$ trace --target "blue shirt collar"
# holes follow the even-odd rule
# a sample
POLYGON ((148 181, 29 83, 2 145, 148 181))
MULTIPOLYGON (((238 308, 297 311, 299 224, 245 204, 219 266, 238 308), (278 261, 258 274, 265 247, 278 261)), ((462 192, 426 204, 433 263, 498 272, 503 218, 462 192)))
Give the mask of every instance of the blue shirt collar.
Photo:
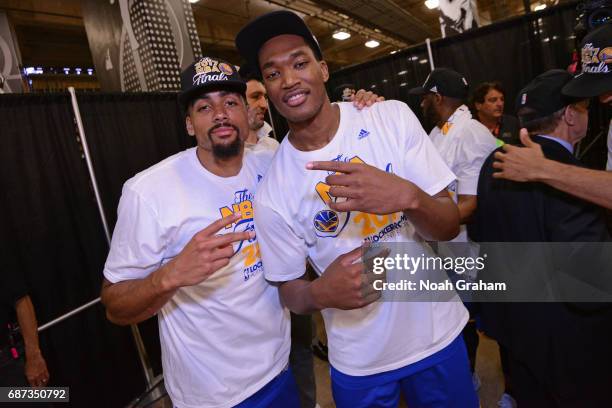
POLYGON ((567 141, 553 136, 547 135, 537 135, 539 136, 547 139, 552 140, 560 144, 564 147, 572 154, 574 153, 574 148, 572 144, 567 141))

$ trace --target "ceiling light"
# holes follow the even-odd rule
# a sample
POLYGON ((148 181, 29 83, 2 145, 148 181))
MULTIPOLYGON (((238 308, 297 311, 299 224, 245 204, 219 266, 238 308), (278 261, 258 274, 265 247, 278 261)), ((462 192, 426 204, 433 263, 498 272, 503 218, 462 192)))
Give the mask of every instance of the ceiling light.
POLYGON ((375 48, 379 46, 381 44, 378 41, 374 40, 370 40, 365 43, 365 45, 366 47, 371 48, 375 48))
POLYGON ((399 76, 400 75, 405 75, 407 74, 407 70, 403 70, 399 72, 398 73, 397 75, 399 76))
POLYGON ((397 50, 394 50, 389 53, 392 55, 394 54, 397 53, 397 50))
POLYGON ((350 33, 346 31, 341 29, 334 32, 332 35, 333 38, 339 40, 345 40, 351 37, 351 35, 350 33))
POLYGON ((422 59, 418 62, 421 64, 425 64, 429 61, 426 59, 422 59))
POLYGON ((409 58, 411 59, 410 60, 412 61, 416 61, 420 58, 417 56, 413 56, 409 58))
POLYGON ((200 0, 189 0, 189 3, 194 4, 198 2, 200 0))
POLYGON ((429 9, 435 9, 439 7, 439 0, 426 0, 425 2, 425 6, 429 9))
POLYGON ((534 7, 534 11, 538 11, 543 10, 548 6, 545 4, 539 4, 534 7))

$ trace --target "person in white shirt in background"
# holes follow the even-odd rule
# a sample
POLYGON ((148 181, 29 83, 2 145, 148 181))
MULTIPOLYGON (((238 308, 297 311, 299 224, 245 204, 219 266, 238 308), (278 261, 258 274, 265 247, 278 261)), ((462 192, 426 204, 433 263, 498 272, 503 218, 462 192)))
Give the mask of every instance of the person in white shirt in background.
POLYGON ((275 151, 279 145, 278 141, 273 136, 273 127, 265 121, 269 113, 269 109, 266 90, 261 81, 253 74, 251 69, 248 66, 242 65, 239 72, 241 77, 245 80, 247 85, 246 94, 246 99, 248 112, 249 128, 249 135, 245 143, 245 147, 257 150, 261 149, 275 151))
POLYGON ((445 189, 455 178, 436 151, 415 116, 405 104, 397 101, 382 102, 360 112, 347 103, 331 104, 324 88, 329 75, 318 44, 301 18, 292 12, 278 11, 261 16, 244 27, 236 38, 237 47, 243 57, 261 70, 268 95, 278 110, 289 122, 290 132, 281 144, 258 191, 255 207, 258 238, 268 281, 278 282, 282 302, 297 314, 322 310, 328 334, 333 394, 337 407, 396 406, 402 389, 409 405, 421 407, 476 408, 479 402, 471 383, 468 359, 460 333, 468 319, 467 309, 459 302, 375 302, 382 295, 374 290, 360 258, 364 241, 409 242, 420 252, 428 250, 421 237, 433 240, 448 240, 457 235, 459 228, 458 210, 445 189), (302 280, 307 258, 320 276, 313 281, 302 280))
MULTIPOLYGON (((440 256, 463 257, 478 257, 479 246, 468 239, 466 225, 477 207, 477 188, 480 171, 484 162, 491 152, 504 143, 495 138, 486 126, 473 118, 469 109, 464 103, 470 86, 462 74, 448 68, 436 68, 430 74, 422 86, 409 90, 410 94, 422 96, 421 106, 426 122, 435 125, 429 134, 430 138, 445 162, 456 175, 458 179, 448 187, 449 193, 458 205, 460 216, 460 234, 449 243, 439 243, 437 249, 440 256)), ((475 311, 467 304, 472 316, 462 333, 467 346, 474 389, 480 389, 480 380, 475 370, 477 350, 479 339, 476 327, 475 311)), ((476 277, 474 271, 466 271, 466 275, 474 281, 476 277)))

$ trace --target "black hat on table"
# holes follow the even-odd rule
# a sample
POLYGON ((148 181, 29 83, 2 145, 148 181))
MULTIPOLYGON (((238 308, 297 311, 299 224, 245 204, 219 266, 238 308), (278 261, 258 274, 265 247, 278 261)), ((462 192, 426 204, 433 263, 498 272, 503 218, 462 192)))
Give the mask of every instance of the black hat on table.
POLYGON ((246 83, 240 76, 236 67, 231 64, 221 60, 210 57, 204 57, 191 65, 181 73, 181 91, 179 95, 179 101, 182 107, 186 107, 191 100, 205 91, 214 91, 225 90, 238 93, 244 96, 246 91, 246 83))
POLYGON ((540 74, 520 91, 517 98, 516 109, 518 115, 522 122, 526 122, 546 117, 579 100, 585 98, 579 98, 567 96, 562 93, 563 87, 572 80, 572 75, 565 70, 557 69, 553 69, 540 74), (522 108, 528 108, 528 111, 520 114, 522 108))
POLYGON ((583 40, 581 50, 581 54, 582 72, 575 76, 573 80, 566 85, 563 89, 563 93, 570 96, 588 98, 612 91, 612 23, 607 23, 588 34, 583 40))
POLYGON ((281 10, 262 15, 249 23, 241 29, 236 38, 236 47, 243 58, 246 59, 249 65, 259 71, 259 64, 258 57, 261 47, 269 40, 280 35, 289 34, 300 36, 311 46, 317 58, 322 60, 322 52, 316 39, 302 19, 296 14, 290 11, 281 10))
POLYGON ((449 68, 436 68, 430 73, 421 87, 412 88, 409 93, 413 95, 423 95, 429 93, 437 93, 444 96, 460 99, 464 99, 467 95, 469 86, 467 81, 463 75, 449 68))

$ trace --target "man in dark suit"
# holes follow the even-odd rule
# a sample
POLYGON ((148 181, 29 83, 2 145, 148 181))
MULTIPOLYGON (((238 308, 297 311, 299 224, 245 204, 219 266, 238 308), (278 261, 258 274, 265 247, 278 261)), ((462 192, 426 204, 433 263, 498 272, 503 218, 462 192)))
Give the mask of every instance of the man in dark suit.
MULTIPOLYGON (((610 406, 609 388, 612 383, 612 311, 608 303, 512 303, 482 303, 483 324, 486 332, 497 340, 508 352, 510 378, 513 388, 513 394, 520 408, 575 407, 597 407, 610 406)), ((609 237, 601 209, 577 198, 540 183, 520 183, 494 178, 493 152, 485 162, 481 171, 478 187, 478 205, 473 224, 469 230, 471 238, 480 242, 586 242, 609 241, 609 237)), ((573 77, 563 70, 551 70, 537 77, 519 93, 517 112, 523 126, 527 129, 548 159, 578 166, 582 164, 572 155, 575 144, 585 136, 588 124, 588 99, 573 99, 562 96, 561 89, 573 77)), ((524 288, 535 293, 546 279, 538 281, 536 277, 554 276, 560 262, 571 262, 571 255, 548 256, 534 245, 530 254, 526 253, 508 260, 514 266, 511 273, 529 278, 533 272, 534 279, 524 288), (526 273, 526 268, 516 268, 517 258, 522 258, 523 265, 538 263, 536 267, 526 273)), ((584 264, 585 274, 590 272, 584 264)))

